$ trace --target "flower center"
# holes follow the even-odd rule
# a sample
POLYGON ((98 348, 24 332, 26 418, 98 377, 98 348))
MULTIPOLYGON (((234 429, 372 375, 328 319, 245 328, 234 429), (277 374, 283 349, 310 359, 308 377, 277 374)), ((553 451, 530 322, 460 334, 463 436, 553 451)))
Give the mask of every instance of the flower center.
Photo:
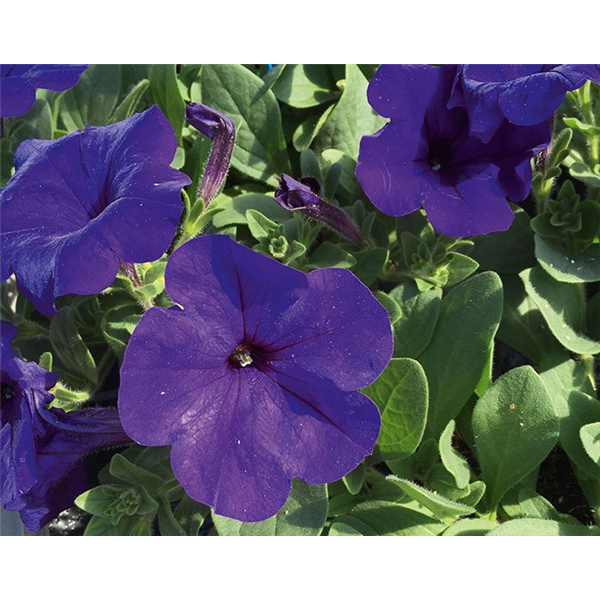
POLYGON ((2 383, 1 386, 1 401, 4 402, 12 400, 15 396, 15 394, 14 389, 10 385, 6 383, 2 383))
POLYGON ((236 368, 242 368, 246 367, 250 365, 254 362, 252 355, 250 351, 250 347, 245 344, 239 344, 229 358, 230 364, 236 368))
POLYGON ((432 170, 436 172, 440 170, 442 165, 441 164, 439 160, 435 157, 430 157, 429 160, 429 164, 432 170))

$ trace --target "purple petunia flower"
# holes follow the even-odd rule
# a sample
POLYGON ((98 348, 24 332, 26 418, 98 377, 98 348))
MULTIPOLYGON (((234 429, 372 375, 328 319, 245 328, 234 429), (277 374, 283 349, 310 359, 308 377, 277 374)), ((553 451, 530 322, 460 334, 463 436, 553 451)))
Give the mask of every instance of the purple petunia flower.
POLYGON ((290 211, 299 211, 311 218, 324 224, 359 246, 363 243, 362 234, 352 219, 341 209, 328 203, 320 198, 321 188, 319 182, 313 177, 302 177, 299 182, 288 175, 283 174, 279 182, 274 198, 279 205, 290 211))
POLYGON ((66 294, 94 294, 102 291, 112 283, 119 269, 119 262, 136 263, 156 260, 167 250, 177 230, 182 209, 181 188, 191 182, 188 176, 168 166, 176 152, 176 139, 172 127, 159 109, 155 106, 115 125, 88 128, 53 141, 27 140, 20 145, 15 156, 17 171, 0 193, 0 242, 2 251, 1 278, 6 280, 14 271, 20 288, 40 312, 47 315, 55 314, 54 299, 66 294))
POLYGON ((448 103, 448 108, 462 107, 467 109, 469 116, 471 133, 486 143, 492 138, 506 119, 514 125, 523 126, 537 125, 551 118, 554 112, 561 104, 567 92, 577 89, 588 79, 600 84, 600 65, 495 65, 461 65, 457 71, 451 96, 448 103))
POLYGON ((56 91, 64 91, 74 86, 83 72, 87 69, 88 65, 0 65, 0 117, 17 117, 27 113, 35 101, 36 97, 36 89, 41 88, 56 91))
POLYGON ((369 291, 351 272, 341 269, 322 269, 306 274, 261 255, 221 235, 208 235, 188 242, 173 253, 166 267, 166 289, 177 307, 149 309, 142 318, 127 347, 121 371, 119 410, 126 432, 139 443, 152 446, 172 445, 171 462, 175 475, 190 496, 213 507, 217 513, 244 521, 264 520, 276 513, 287 500, 293 476, 316 485, 338 480, 371 453, 381 425, 377 407, 358 390, 374 381, 390 360, 393 345, 390 322, 386 312, 369 291))
POLYGON ((205 167, 197 195, 207 205, 217 196, 226 178, 235 144, 236 132, 234 124, 229 117, 210 107, 199 103, 189 103, 186 109, 186 120, 205 136, 213 141, 212 149, 205 167))
POLYGON ((535 151, 550 142, 550 130, 547 124, 524 128, 505 122, 487 145, 470 135, 468 113, 464 108, 446 109, 457 67, 383 65, 369 83, 368 97, 373 109, 392 120, 375 135, 362 137, 356 174, 365 192, 375 206, 389 215, 402 216, 424 207, 434 228, 445 235, 456 237, 468 236, 507 229, 514 218, 506 199, 521 203, 529 193, 532 177, 530 161, 535 151))
POLYGON ((56 375, 46 371, 34 363, 24 361, 14 355, 10 344, 17 330, 9 324, 1 323, 1 387, 0 434, 0 502, 6 510, 18 511, 25 526, 31 531, 37 531, 66 508, 71 506, 75 497, 87 489, 87 475, 81 460, 89 453, 108 446, 130 442, 123 430, 116 410, 95 408, 65 413, 62 409, 47 408, 54 397, 48 391, 57 381, 56 375))

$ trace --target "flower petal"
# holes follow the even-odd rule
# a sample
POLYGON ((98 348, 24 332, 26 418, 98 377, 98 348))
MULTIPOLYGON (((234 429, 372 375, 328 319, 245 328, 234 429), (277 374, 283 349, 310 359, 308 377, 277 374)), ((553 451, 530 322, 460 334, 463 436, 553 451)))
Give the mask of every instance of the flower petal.
POLYGON ((549 119, 562 102, 570 86, 568 81, 558 73, 551 72, 535 74, 515 80, 503 90, 499 97, 498 104, 504 115, 511 123, 520 126, 532 126, 543 122, 549 119))
POLYGON ((273 259, 263 256, 223 235, 208 235, 189 241, 173 253, 167 265, 165 276, 167 290, 172 299, 184 307, 208 318, 232 322, 237 338, 236 343, 253 339, 262 322, 268 324, 286 307, 293 304, 308 284, 305 274, 279 263, 273 259))
POLYGON ((237 334, 241 332, 232 327, 225 311, 215 312, 218 306, 206 305, 207 312, 192 315, 175 307, 169 309, 153 308, 146 312, 140 321, 126 349, 121 371, 121 381, 119 393, 119 411, 123 425, 129 436, 139 443, 149 445, 165 445, 173 442, 189 423, 199 419, 200 415, 214 412, 216 399, 212 395, 212 387, 226 381, 232 369, 228 363, 228 358, 238 341, 237 334))
POLYGON ((35 101, 36 97, 36 90, 26 81, 16 78, 2 78, 0 86, 0 118, 4 118, 17 117, 27 113, 35 101))
POLYGON ((373 136, 365 136, 361 139, 356 175, 364 191, 374 205, 387 214, 394 216, 402 216, 415 211, 422 205, 429 186, 427 178, 423 176, 424 166, 417 159, 420 147, 420 140, 415 130, 403 131, 393 121, 373 136))
POLYGON ((21 77, 35 87, 40 88, 49 89, 55 91, 64 91, 76 85, 81 75, 88 67, 88 65, 55 65, 43 64, 41 65, 32 65, 21 77))
POLYGON ((233 371, 232 377, 209 389, 216 409, 189 426, 185 435, 178 438, 173 447, 172 462, 174 473, 190 496, 213 507, 218 514, 246 521, 259 521, 274 515, 284 504, 291 488, 291 477, 299 477, 311 483, 320 484, 338 479, 359 464, 372 449, 378 434, 380 419, 377 407, 361 393, 342 393, 329 382, 313 377, 308 380, 298 380, 282 373, 272 377, 254 369, 233 371))
POLYGON ((424 206, 433 227, 439 232, 447 236, 456 237, 463 237, 488 233, 492 231, 505 231, 510 225, 514 217, 513 213, 506 199, 506 195, 502 192, 496 180, 497 176, 496 169, 491 167, 480 175, 466 180, 454 186, 439 186, 436 193, 432 193, 427 199, 424 206))
POLYGON ((447 65, 442 68, 425 65, 386 65, 381 65, 371 80, 367 91, 369 103, 381 116, 388 117, 408 123, 415 123, 422 122, 424 118, 424 107, 431 103, 438 96, 440 87, 439 78, 449 76, 453 78, 456 67, 452 65, 447 65))
POLYGON ((268 349, 273 357, 275 368, 284 368, 291 373, 296 372, 329 379, 342 390, 355 390, 367 386, 377 378, 390 360, 393 350, 392 330, 387 311, 374 298, 371 292, 348 270, 331 268, 315 270, 308 274, 309 287, 306 293, 277 320, 259 334, 259 344, 268 349))
POLYGON ((98 239, 89 227, 67 237, 56 259, 55 272, 54 297, 70 294, 96 294, 109 287, 114 280, 119 270, 119 262, 117 256, 103 243, 102 238, 98 239))

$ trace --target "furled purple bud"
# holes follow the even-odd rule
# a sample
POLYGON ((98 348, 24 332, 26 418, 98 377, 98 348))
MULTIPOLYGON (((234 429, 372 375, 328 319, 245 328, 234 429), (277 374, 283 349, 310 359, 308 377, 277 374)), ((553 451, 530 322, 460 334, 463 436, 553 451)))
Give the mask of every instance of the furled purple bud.
POLYGON ((235 143, 236 129, 230 118, 212 108, 199 103, 189 103, 186 110, 186 121, 201 133, 213 141, 212 149, 204 171, 197 195, 207 205, 219 193, 228 172, 235 143))
POLYGON ((319 197, 320 191, 320 183, 312 177, 305 177, 297 181, 287 175, 283 174, 279 182, 274 198, 277 203, 284 208, 291 211, 301 211, 309 217, 326 225, 358 246, 362 245, 363 239, 361 232, 355 223, 343 210, 330 204, 319 197))

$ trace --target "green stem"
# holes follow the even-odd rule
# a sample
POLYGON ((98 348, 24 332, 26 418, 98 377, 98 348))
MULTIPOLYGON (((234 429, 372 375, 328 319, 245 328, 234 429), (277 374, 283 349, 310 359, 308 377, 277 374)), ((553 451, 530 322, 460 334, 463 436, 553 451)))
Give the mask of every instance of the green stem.
POLYGON ((64 91, 56 97, 53 108, 52 113, 52 130, 53 136, 58 127, 58 122, 59 110, 62 99, 64 95, 64 91))
POLYGON ((600 163, 600 136, 592 136, 590 144, 590 155, 592 163, 592 167, 600 163))

